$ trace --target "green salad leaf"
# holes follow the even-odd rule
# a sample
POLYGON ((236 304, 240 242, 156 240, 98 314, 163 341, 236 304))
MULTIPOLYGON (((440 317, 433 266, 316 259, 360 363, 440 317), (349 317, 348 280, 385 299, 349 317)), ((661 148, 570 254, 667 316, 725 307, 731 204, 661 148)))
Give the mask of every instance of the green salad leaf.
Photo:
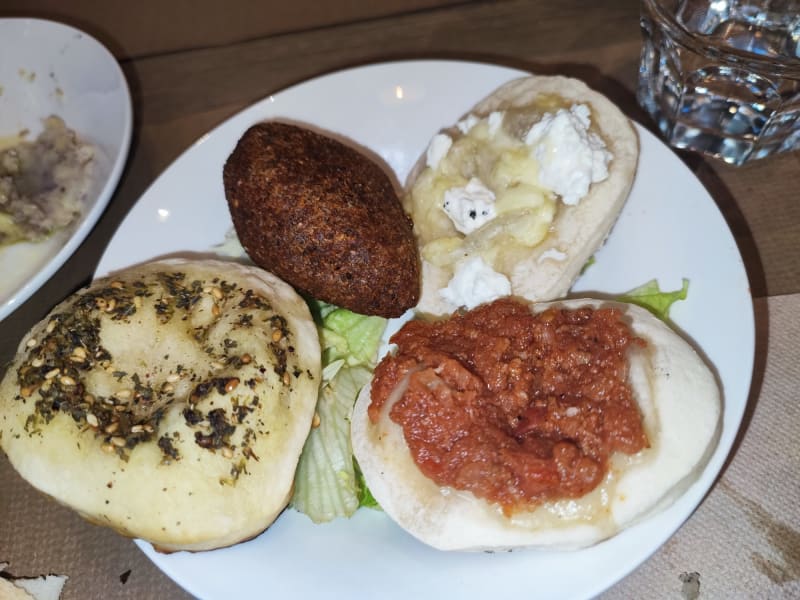
POLYGON ((343 359, 349 366, 374 364, 380 341, 386 326, 386 319, 374 316, 365 316, 340 308, 325 311, 320 332, 323 349, 323 363, 328 364, 343 359))
POLYGON ((311 309, 317 323, 322 347, 323 380, 317 404, 318 426, 312 429, 302 452, 295 477, 295 489, 290 505, 318 523, 353 514, 359 506, 377 506, 353 457, 350 439, 350 420, 353 406, 359 392, 371 379, 381 340, 387 322, 385 318, 357 314, 325 303, 311 302, 311 309))
POLYGON ((295 476, 295 489, 290 505, 317 523, 329 521, 337 517, 352 515, 360 504, 359 492, 362 487, 357 479, 350 440, 350 419, 354 400, 360 390, 372 377, 371 369, 361 366, 345 366, 322 388, 317 407, 319 426, 312 429, 304 447, 295 476))
POLYGON ((580 274, 583 275, 590 267, 596 263, 596 259, 594 255, 593 255, 588 258, 588 259, 584 264, 580 271, 580 274))
POLYGON ((354 468, 356 477, 357 493, 360 507, 376 508, 380 508, 379 504, 372 494, 367 485, 365 479, 356 459, 353 457, 354 468))
POLYGON ((665 321, 669 320, 669 311, 672 305, 677 301, 686 299, 688 292, 689 283, 688 279, 683 278, 681 289, 667 292, 661 290, 656 279, 651 280, 642 285, 635 288, 618 297, 620 301, 636 304, 645 308, 661 319, 665 321))

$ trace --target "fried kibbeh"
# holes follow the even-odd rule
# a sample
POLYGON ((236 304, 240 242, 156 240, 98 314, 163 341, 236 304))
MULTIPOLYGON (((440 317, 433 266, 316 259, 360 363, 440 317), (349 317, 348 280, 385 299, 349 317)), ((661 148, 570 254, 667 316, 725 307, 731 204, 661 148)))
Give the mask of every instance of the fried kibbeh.
POLYGON ((404 212, 390 179, 379 166, 357 151, 333 139, 294 125, 278 122, 261 122, 246 131, 224 165, 223 177, 225 192, 236 232, 247 253, 256 264, 280 277, 303 293, 361 314, 397 317, 416 305, 420 295, 420 261, 410 219, 404 212))

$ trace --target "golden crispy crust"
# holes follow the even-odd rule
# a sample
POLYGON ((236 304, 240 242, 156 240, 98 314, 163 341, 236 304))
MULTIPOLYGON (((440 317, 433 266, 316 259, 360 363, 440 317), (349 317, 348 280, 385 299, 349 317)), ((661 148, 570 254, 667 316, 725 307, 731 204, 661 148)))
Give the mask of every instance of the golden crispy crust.
POLYGON ((420 291, 420 265, 410 220, 404 213, 389 178, 377 165, 350 147, 309 130, 280 122, 264 122, 251 127, 242 137, 224 166, 224 186, 235 228, 242 244, 253 261, 311 296, 360 313, 393 317, 416 305, 420 291))

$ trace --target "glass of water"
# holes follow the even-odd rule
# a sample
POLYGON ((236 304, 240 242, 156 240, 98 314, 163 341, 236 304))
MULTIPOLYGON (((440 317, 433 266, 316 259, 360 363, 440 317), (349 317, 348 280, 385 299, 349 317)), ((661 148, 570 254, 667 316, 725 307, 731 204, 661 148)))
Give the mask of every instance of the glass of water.
POLYGON ((642 0, 641 25, 644 39, 637 94, 638 101, 654 119, 666 140, 675 147, 695 150, 737 165, 746 161, 800 148, 800 0, 642 0))

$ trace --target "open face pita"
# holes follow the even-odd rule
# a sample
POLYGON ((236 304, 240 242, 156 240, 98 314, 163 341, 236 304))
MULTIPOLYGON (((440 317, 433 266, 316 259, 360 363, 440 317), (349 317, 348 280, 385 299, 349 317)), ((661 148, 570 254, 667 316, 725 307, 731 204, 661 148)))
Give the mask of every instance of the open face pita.
POLYGON ((353 449, 371 492, 386 513, 403 528, 423 542, 441 550, 494 550, 527 547, 578 548, 588 546, 610 537, 635 522, 669 505, 700 475, 718 439, 721 408, 720 392, 714 375, 694 349, 662 321, 638 306, 595 300, 580 299, 533 305, 532 310, 539 312, 553 305, 565 308, 613 306, 620 309, 633 334, 647 341, 647 347, 629 353, 629 378, 651 446, 631 456, 619 453, 612 454, 607 476, 597 488, 580 498, 545 502, 532 510, 505 515, 501 508, 468 492, 437 485, 419 470, 406 444, 402 428, 388 417, 392 398, 382 407, 378 421, 374 424, 366 413, 371 401, 369 387, 362 391, 355 405, 351 430, 353 449))
MULTIPOLYGON (((627 199, 636 171, 638 156, 638 137, 629 119, 607 98, 574 78, 535 75, 507 82, 476 105, 460 122, 443 130, 446 139, 443 147, 440 133, 409 174, 403 204, 412 219, 422 258, 422 294, 417 311, 435 315, 449 314, 463 303, 453 293, 442 295, 463 262, 472 257, 481 257, 491 269, 507 279, 511 289, 493 296, 516 295, 536 302, 563 298, 592 254, 603 244, 627 199), (536 152, 525 139, 536 124, 560 111, 571 115, 572 122, 579 118, 570 112, 577 106, 587 107, 591 125, 586 132, 568 131, 570 140, 577 136, 600 144, 594 153, 609 157, 606 177, 590 184, 587 193, 576 203, 569 204, 541 182, 541 161, 536 162, 536 152), (462 189, 466 181, 476 177, 494 194, 494 205, 500 213, 473 231, 465 232, 447 214, 448 193, 462 189)), ((572 148, 553 149, 550 142, 542 145, 543 156, 576 154, 572 148)), ((561 181, 573 177, 577 169, 570 167, 558 177, 561 181)))

